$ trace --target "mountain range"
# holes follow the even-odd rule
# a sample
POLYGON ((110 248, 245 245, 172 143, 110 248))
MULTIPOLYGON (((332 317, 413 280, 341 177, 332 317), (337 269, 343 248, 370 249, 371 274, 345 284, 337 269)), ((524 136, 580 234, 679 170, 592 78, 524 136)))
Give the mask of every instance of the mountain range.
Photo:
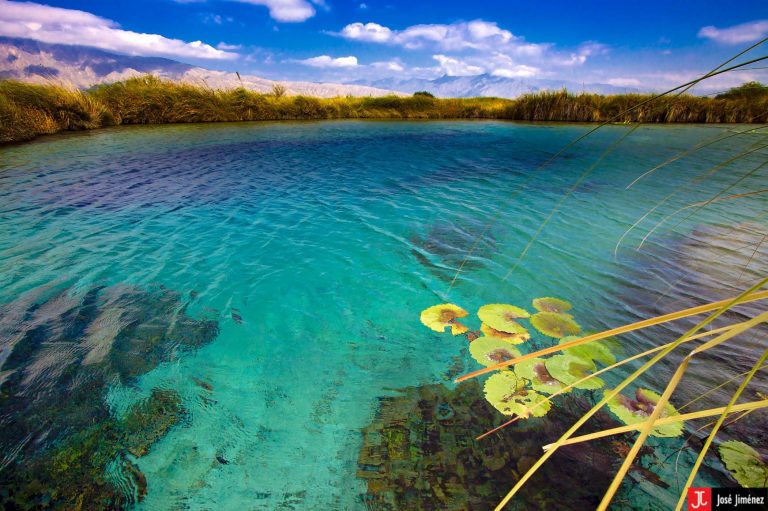
POLYGON ((217 88, 233 88, 241 86, 259 92, 271 92, 274 86, 279 84, 285 87, 287 93, 321 97, 352 96, 384 96, 395 92, 363 85, 266 80, 260 77, 207 69, 164 58, 121 55, 90 47, 43 43, 36 40, 0 37, 0 79, 9 78, 36 83, 59 82, 85 88, 98 84, 115 82, 146 74, 152 74, 163 78, 217 88))
POLYGON ((514 98, 523 94, 548 90, 560 90, 565 88, 573 92, 588 92, 602 94, 612 94, 638 92, 637 89, 598 83, 580 83, 564 80, 529 78, 512 78, 495 76, 488 74, 466 76, 443 76, 433 80, 413 78, 405 80, 389 79, 370 81, 357 81, 352 83, 410 93, 418 91, 427 91, 439 97, 476 97, 480 96, 491 97, 514 98))
POLYGON ((321 97, 346 96, 381 96, 391 94, 411 94, 417 91, 427 91, 439 97, 468 97, 485 96, 513 98, 525 93, 566 88, 572 91, 583 91, 604 94, 632 92, 636 90, 599 83, 583 84, 569 81, 526 78, 508 78, 484 74, 472 76, 444 76, 433 80, 416 78, 404 79, 359 80, 348 84, 269 80, 256 76, 206 69, 165 58, 122 55, 90 47, 45 43, 29 39, 0 37, 0 79, 9 78, 38 83, 61 82, 84 88, 99 84, 114 82, 149 73, 168 79, 218 88, 232 88, 242 86, 258 92, 271 92, 276 84, 284 86, 288 94, 299 94, 321 97))

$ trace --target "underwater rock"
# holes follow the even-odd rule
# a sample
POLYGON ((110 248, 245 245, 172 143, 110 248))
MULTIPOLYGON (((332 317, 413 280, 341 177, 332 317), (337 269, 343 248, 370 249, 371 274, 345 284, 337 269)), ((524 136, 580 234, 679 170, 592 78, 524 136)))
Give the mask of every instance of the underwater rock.
MULTIPOLYGON (((452 390, 441 384, 405 388, 398 396, 380 398, 380 407, 373 421, 363 429, 363 444, 358 457, 358 477, 367 482, 367 493, 360 498, 370 510, 456 510, 493 509, 514 483, 541 456, 541 446, 554 441, 583 413, 592 406, 586 398, 572 395, 558 402, 558 420, 534 419, 518 422, 487 438, 476 442, 475 437, 506 420, 484 400, 481 384, 472 379, 452 390)), ((510 504, 509 509, 548 509, 552 510, 595 509, 621 460, 612 449, 610 442, 597 441, 586 444, 562 447, 551 461, 545 465, 510 504)), ((618 425, 606 412, 599 412, 593 420, 596 429, 618 425)), ((626 441, 630 436, 615 436, 610 441, 626 441)), ((656 475, 638 462, 637 475, 645 470, 656 475)), ((641 458, 653 455, 652 451, 643 451, 641 458)))
POLYGON ((207 391, 207 392, 211 392, 213 391, 213 387, 209 382, 196 378, 193 377, 192 380, 195 385, 207 391))
POLYGON ((213 340, 218 334, 218 324, 215 320, 191 318, 179 294, 161 287, 145 290, 120 285, 110 287, 96 287, 79 294, 70 289, 46 290, 2 307, 4 312, 9 312, 0 328, 0 375, 0 453, 0 509, 119 509, 146 494, 146 479, 125 455, 143 456, 151 446, 184 417, 180 397, 173 391, 155 389, 149 398, 134 405, 123 419, 115 419, 104 400, 109 386, 115 382, 129 384, 158 365, 213 340))
POLYGON ((180 397, 176 392, 162 389, 153 389, 151 397, 133 406, 127 415, 120 423, 119 440, 121 445, 129 452, 136 457, 141 457, 147 454, 150 446, 165 435, 169 429, 179 422, 184 417, 185 412, 182 406, 180 397))
POLYGON ((487 229, 479 222, 474 222, 470 225, 466 226, 447 221, 435 223, 424 236, 416 235, 411 236, 409 240, 413 247, 410 252, 420 263, 439 279, 448 282, 452 280, 456 271, 461 267, 462 271, 478 270, 484 267, 482 260, 490 257, 496 249, 496 240, 488 231, 479 241, 475 238, 487 229), (476 246, 470 258, 469 251, 477 240, 476 246))
POLYGON ((183 417, 184 413, 179 395, 173 391, 153 389, 150 397, 134 405, 123 419, 109 418, 99 423, 75 432, 52 445, 42 453, 31 453, 0 473, 0 508, 10 510, 42 509, 63 510, 98 509, 123 509, 143 499, 147 490, 146 477, 128 457, 128 453, 138 457, 145 455, 151 446, 183 417))

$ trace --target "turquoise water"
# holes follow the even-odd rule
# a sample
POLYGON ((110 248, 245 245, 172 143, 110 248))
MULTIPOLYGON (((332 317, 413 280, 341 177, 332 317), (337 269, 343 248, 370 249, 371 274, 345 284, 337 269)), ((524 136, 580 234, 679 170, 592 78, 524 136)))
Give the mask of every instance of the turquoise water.
MULTIPOLYGON (((590 126, 578 125, 532 125, 495 122, 325 122, 206 125, 123 128, 45 138, 30 144, 0 149, 0 300, 7 325, 17 304, 30 302, 39 290, 57 286, 76 296, 96 286, 164 287, 183 295, 190 316, 216 318, 221 329, 214 340, 198 350, 181 352, 129 383, 113 382, 104 398, 116 415, 157 387, 177 390, 189 415, 183 427, 175 427, 135 463, 147 477, 148 493, 136 509, 360 509, 366 483, 355 476, 361 429, 373 418, 378 398, 409 386, 451 381, 448 371, 460 356, 464 370, 476 369, 461 340, 431 333, 417 320, 421 309, 448 300, 472 310, 485 303, 506 302, 527 305, 533 297, 554 295, 573 301, 580 324, 591 330, 627 323, 652 312, 645 294, 664 293, 697 262, 739 256, 740 248, 725 243, 717 253, 676 249, 724 224, 765 226, 765 196, 715 202, 662 226, 639 253, 635 249, 647 230, 664 214, 710 197, 733 183, 725 195, 766 187, 764 168, 737 181, 767 159, 768 133, 737 136, 686 157, 625 189, 636 176, 685 149, 744 126, 642 127, 622 142, 564 202, 515 271, 509 274, 521 251, 563 194, 628 128, 607 126, 540 171, 535 168, 590 126), (624 231, 666 194, 680 190, 625 240, 614 258, 614 247, 624 231), (449 293, 455 270, 484 226, 491 226, 449 293), (696 183, 696 177, 738 152, 755 151, 696 183)), ((746 286, 757 277, 755 264, 742 274, 726 259, 724 272, 735 272, 746 286)), ((750 359, 754 346, 747 341, 722 357, 750 359)), ((672 298, 653 303, 662 311, 675 310, 672 298)), ((14 342, 8 334, 0 340, 6 358, 14 342)), ((677 299, 696 297, 696 280, 677 299)), ((628 352, 653 341, 634 338, 628 352)), ((697 382, 708 388, 704 372, 697 382)))

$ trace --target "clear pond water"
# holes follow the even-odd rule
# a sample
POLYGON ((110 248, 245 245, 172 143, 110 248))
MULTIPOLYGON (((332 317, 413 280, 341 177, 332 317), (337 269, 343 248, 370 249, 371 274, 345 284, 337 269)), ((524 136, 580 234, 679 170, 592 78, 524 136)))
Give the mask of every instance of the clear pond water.
MULTIPOLYGON (((356 476, 362 429, 373 419, 379 399, 406 387, 451 381, 453 376, 479 367, 466 352, 466 339, 434 334, 419 323, 420 310, 448 300, 472 311, 484 303, 506 302, 526 306, 537 296, 556 296, 573 301, 575 316, 586 330, 598 330, 713 298, 723 298, 753 282, 765 267, 765 251, 754 239, 765 234, 765 196, 720 201, 682 212, 660 227, 639 252, 636 245, 663 215, 710 197, 730 186, 723 196, 766 187, 767 132, 736 136, 688 155, 625 189, 639 175, 687 148, 746 126, 642 126, 605 157, 562 204, 518 266, 518 255, 567 191, 628 128, 611 125, 590 136, 543 169, 537 167, 591 126, 470 122, 323 122, 319 123, 267 123, 119 128, 44 138, 29 144, 0 148, 0 384, 23 374, 24 391, 37 396, 67 368, 81 366, 94 348, 92 330, 71 334, 60 351, 33 352, 12 367, 14 347, 27 332, 61 316, 92 289, 171 290, 188 317, 214 319, 220 326, 213 339, 194 350, 178 349, 135 378, 109 380, 105 392, 95 394, 116 417, 157 388, 177 391, 188 416, 133 461, 146 477, 147 493, 135 509, 365 509, 366 482, 356 476), (615 245, 627 228, 672 191, 670 198, 627 236, 614 256, 615 245), (451 281, 478 234, 487 231, 449 291, 451 281), (28 312, 45 303, 47 316, 35 323, 28 312), (745 150, 752 152, 714 171, 712 167, 745 150)), ((13 470, 15 458, 47 447, 43 425, 17 446, 4 445, 3 471, 13 470)), ((715 363, 734 360, 748 368, 760 343, 751 337, 725 351, 715 363)), ((692 367, 691 395, 724 379, 729 367, 719 372, 692 367)), ((124 325, 107 315, 96 337, 105 351, 124 325)), ((627 353, 646 349, 658 340, 636 335, 624 340, 627 353)), ((675 493, 650 485, 643 492, 664 501, 675 493)), ((646 382, 660 392, 658 376, 646 382)))

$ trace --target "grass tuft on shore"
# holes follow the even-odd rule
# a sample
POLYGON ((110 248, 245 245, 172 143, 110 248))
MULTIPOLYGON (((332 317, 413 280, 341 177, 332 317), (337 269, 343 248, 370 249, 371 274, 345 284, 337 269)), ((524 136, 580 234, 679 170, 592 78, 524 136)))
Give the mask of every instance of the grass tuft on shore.
POLYGON ((409 96, 319 98, 271 93, 259 93, 240 88, 225 90, 169 81, 148 75, 120 82, 98 86, 86 91, 54 84, 38 85, 9 80, 0 81, 0 143, 20 142, 60 131, 92 129, 110 125, 283 120, 357 119, 499 119, 533 121, 601 122, 611 119, 621 122, 681 123, 747 123, 768 121, 768 88, 758 84, 747 84, 714 98, 687 95, 662 98, 628 112, 630 108, 648 99, 651 95, 633 94, 603 96, 595 94, 573 94, 564 90, 552 92, 548 91, 524 95, 514 100, 495 98, 435 98, 431 94, 419 93, 409 96))

